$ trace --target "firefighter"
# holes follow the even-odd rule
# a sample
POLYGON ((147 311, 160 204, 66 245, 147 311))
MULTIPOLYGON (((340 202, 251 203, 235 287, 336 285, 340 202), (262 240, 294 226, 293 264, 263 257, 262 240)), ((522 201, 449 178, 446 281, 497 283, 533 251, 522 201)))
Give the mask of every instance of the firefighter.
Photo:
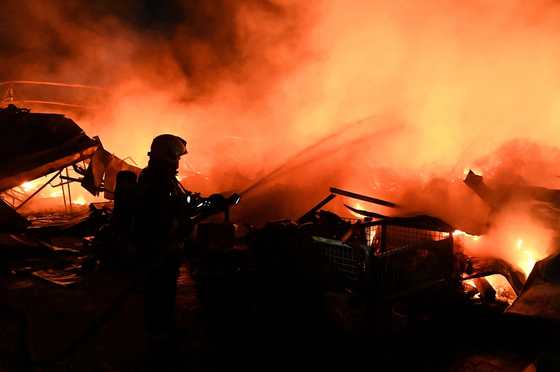
POLYGON ((137 203, 133 233, 138 246, 140 259, 146 276, 144 286, 145 323, 148 341, 148 358, 151 364, 160 369, 173 363, 177 345, 177 333, 175 323, 175 301, 177 289, 177 281, 183 256, 183 241, 195 229, 189 217, 189 207, 187 203, 185 191, 176 178, 180 157, 187 154, 186 141, 176 135, 164 134, 154 138, 150 148, 148 165, 140 174, 137 184, 137 203))

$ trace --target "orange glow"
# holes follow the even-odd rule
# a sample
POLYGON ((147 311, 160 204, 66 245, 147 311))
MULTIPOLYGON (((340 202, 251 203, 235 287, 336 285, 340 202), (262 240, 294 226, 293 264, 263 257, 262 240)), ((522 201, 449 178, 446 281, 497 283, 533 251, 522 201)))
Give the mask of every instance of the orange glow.
POLYGON ((377 230, 373 228, 369 227, 367 228, 366 229, 367 241, 367 245, 370 246, 372 246, 377 233, 377 230))
MULTIPOLYGON (((350 213, 354 216, 360 219, 362 219, 365 217, 362 215, 357 213, 350 210, 350 213)), ((358 202, 356 202, 354 207, 355 209, 362 210, 363 208, 363 206, 358 202)))
POLYGON ((516 296, 515 292, 507 280, 504 276, 499 274, 491 275, 485 277, 490 284, 496 292, 496 299, 508 302, 510 305, 515 300, 516 296))
POLYGON ((37 185, 33 182, 26 182, 21 185, 21 186, 24 190, 28 191, 34 189, 36 186, 37 185))
MULTIPOLYGON (((122 159, 129 157, 140 167, 146 166, 151 139, 165 132, 185 137, 189 153, 181 161, 179 172, 187 187, 204 195, 227 191, 238 192, 259 183, 231 212, 231 218, 259 227, 271 220, 299 217, 329 192, 329 187, 337 187, 396 202, 399 206, 386 215, 429 214, 462 230, 481 234, 485 237, 456 233, 456 237, 485 255, 496 255, 515 262, 527 261, 527 254, 513 246, 522 237, 524 249, 535 258, 543 257, 549 233, 537 231, 534 221, 497 221, 487 233, 490 208, 458 180, 468 168, 496 183, 521 179, 527 184, 560 189, 558 176, 560 121, 559 29, 560 7, 552 0, 519 1, 363 0, 344 2, 337 0, 254 2, 219 1, 213 7, 179 7, 189 15, 175 19, 208 19, 214 27, 199 29, 201 22, 170 24, 166 32, 123 19, 127 4, 114 13, 108 7, 103 17, 82 1, 45 3, 28 1, 17 9, 23 16, 7 17, 5 28, 11 31, 3 45, 8 60, 2 65, 3 75, 10 79, 29 79, 105 88, 103 96, 81 95, 81 105, 98 107, 93 111, 64 111, 90 136, 98 135, 106 149, 122 159), (21 19, 33 20, 33 31, 21 19), (51 51, 58 44, 65 53, 51 51)), ((75 90, 56 94, 75 99, 75 90)), ((346 214, 344 207, 332 206, 334 213, 346 214)), ((77 199, 81 192, 74 188, 71 195, 77 199)), ((60 192, 45 189, 46 197, 60 192)))
MULTIPOLYGON (((99 201, 99 198, 94 197, 77 182, 70 182, 70 196, 68 193, 68 185, 64 185, 64 190, 59 185, 60 179, 53 180, 51 184, 44 187, 40 192, 36 193, 52 175, 48 175, 22 184, 10 191, 17 196, 14 207, 18 207, 20 203, 27 200, 25 204, 17 211, 25 215, 39 211, 60 212, 65 212, 65 204, 71 199, 73 205, 84 205, 92 202, 99 201), (34 194, 33 198, 29 198, 34 194)), ((6 199, 11 202, 11 198, 7 195, 6 199)), ((78 176, 70 174, 71 177, 77 178, 78 176)))
POLYGON ((455 230, 453 233, 454 237, 456 238, 460 237, 469 239, 473 241, 477 241, 480 237, 481 236, 475 235, 471 235, 463 231, 459 230, 455 230))
MULTIPOLYGON (((496 293, 495 298, 501 301, 507 302, 511 305, 517 296, 516 296, 515 292, 505 277, 499 274, 496 274, 483 277, 488 281, 488 283, 492 286, 496 293)), ((470 287, 475 289, 476 286, 473 280, 471 279, 463 281, 463 286, 466 291, 470 287)), ((481 298, 480 293, 476 293, 473 297, 479 299, 481 298)))
POLYGON ((526 263, 525 261, 524 263, 522 259, 518 264, 523 270, 528 276, 530 272, 531 272, 536 262, 536 261, 533 257, 532 253, 529 252, 530 249, 522 249, 522 239, 518 239, 517 248, 518 249, 522 251, 526 256, 526 263))
MULTIPOLYGON (((547 237, 544 233, 537 234, 537 231, 533 232, 538 235, 529 236, 528 234, 524 239, 519 238, 511 239, 502 232, 492 231, 491 234, 479 236, 471 235, 461 231, 455 231, 454 234, 455 243, 463 249, 467 255, 472 255, 496 257, 501 258, 519 268, 528 276, 533 268, 535 262, 545 257, 547 237), (537 249, 523 246, 523 240, 531 241, 536 245, 542 245, 537 249), (514 243, 508 246, 508 242, 514 243)), ((513 230, 507 234, 520 233, 513 230)))
POLYGON ((80 195, 73 200, 72 199, 72 203, 78 205, 86 205, 87 203, 86 198, 82 195, 80 195))

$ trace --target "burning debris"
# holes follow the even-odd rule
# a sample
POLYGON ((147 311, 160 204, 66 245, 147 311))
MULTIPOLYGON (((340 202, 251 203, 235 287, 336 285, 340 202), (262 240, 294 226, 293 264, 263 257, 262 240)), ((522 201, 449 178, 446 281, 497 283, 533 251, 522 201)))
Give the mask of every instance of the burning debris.
MULTIPOLYGON (((219 190, 235 190, 240 185, 230 176, 237 173, 251 182, 278 165, 274 158, 284 159, 304 148, 304 154, 275 174, 289 177, 295 188, 312 190, 303 197, 259 199, 245 215, 249 219, 265 209, 276 218, 291 218, 289 205, 306 205, 310 195, 334 185, 392 200, 388 190, 406 178, 387 186, 379 174, 384 168, 403 176, 422 166, 422 179, 433 169, 453 165, 455 176, 470 162, 501 143, 520 137, 551 142, 558 130, 557 67, 558 7, 550 1, 504 3, 420 2, 406 5, 377 1, 299 3, 294 1, 232 2, 220 0, 206 7, 199 2, 176 2, 166 5, 133 1, 117 8, 106 2, 92 6, 81 0, 49 6, 28 1, 22 6, 6 3, 3 63, 5 76, 74 80, 110 86, 104 108, 96 115, 107 146, 139 157, 160 123, 165 123, 165 132, 187 133, 201 142, 196 152, 202 156, 182 169, 192 179, 225 174, 221 182, 208 181, 219 190), (342 134, 322 142, 331 133, 342 134), (273 209, 271 200, 284 208, 273 209)), ((544 244, 517 235, 511 240, 495 233, 513 201, 522 205, 540 225, 557 232, 560 205, 558 191, 519 184, 491 189, 473 175, 464 180, 492 209, 486 228, 477 241, 445 226, 461 227, 446 214, 438 213, 454 196, 440 192, 446 185, 415 200, 433 205, 415 216, 399 214, 397 208, 387 214, 349 203, 333 212, 321 209, 333 198, 327 199, 299 219, 272 223, 264 230, 252 228, 252 239, 261 235, 266 247, 268 228, 302 235, 305 250, 321 243, 353 251, 358 279, 373 287, 372 267, 362 267, 403 256, 390 271, 404 276, 418 272, 417 266, 433 267, 449 282, 483 281, 492 275, 506 276, 517 295, 535 263, 544 257, 544 244), (434 248, 453 241, 452 258, 434 248), (415 241, 401 228, 428 235, 415 241), (495 247, 513 250, 521 259, 512 259, 495 247), (384 251, 391 238, 395 240, 395 251, 384 251), (349 211, 356 219, 343 217, 349 211), (479 244, 479 252, 469 249, 479 244)), ((117 176, 123 169, 137 174, 138 169, 103 149, 98 138, 88 138, 62 116, 35 114, 18 109, 17 117, 49 119, 71 129, 37 157, 18 160, 13 172, 0 175, 5 203, 0 205, 0 218, 4 232, 49 235, 55 229, 38 227, 38 220, 23 214, 32 208, 28 196, 45 188, 20 190, 23 182, 54 175, 48 183, 68 200, 70 183, 79 184, 92 195, 106 197, 107 205, 93 205, 88 218, 57 229, 57 234, 81 234, 91 243, 100 223, 114 219, 113 201, 117 176)), ((336 263, 324 263, 339 285, 347 289, 336 263)), ((461 199, 460 213, 470 214, 469 198, 461 199)), ((303 263, 326 257, 320 248, 303 263)), ((421 204, 394 199, 399 205, 414 208, 421 204)), ((351 198, 352 193, 335 189, 330 194, 351 198)), ((354 287, 352 298, 367 297, 354 287)), ((46 141, 59 136, 46 129, 46 141)), ((424 194, 411 182, 411 194, 424 194)), ((504 224, 513 229, 526 226, 513 222, 504 224)), ((545 154, 551 165, 559 159, 545 154)), ((0 162, 0 171, 13 169, 0 162)), ((15 141, 6 148, 20 150, 15 141)), ((556 177, 549 166, 548 180, 556 177)), ((304 253, 294 248, 294 258, 304 253)), ((508 158, 503 152, 496 163, 508 158)))
POLYGON ((63 177, 62 172, 69 167, 77 167, 80 162, 90 158, 101 145, 98 139, 88 137, 76 123, 62 115, 54 114, 37 114, 10 104, 5 108, 0 110, 0 126, 3 132, 0 159, 0 191, 2 195, 2 204, 9 203, 13 209, 3 208, 2 218, 6 223, 2 225, 2 231, 7 232, 20 231, 31 224, 15 211, 27 203, 36 193, 24 200, 25 195, 17 191, 21 184, 52 174, 56 174, 44 185, 51 183, 56 177, 63 177))
MULTIPOLYGON (((117 172, 124 170, 132 170, 139 174, 140 168, 128 164, 105 150, 98 137, 89 138, 75 122, 59 114, 32 113, 27 109, 21 109, 11 104, 6 109, 0 109, 0 125, 3 131, 0 159, 0 190, 3 194, 2 199, 11 204, 15 211, 22 207, 46 186, 50 184, 58 177, 62 188, 72 182, 78 182, 95 197, 103 190, 107 199, 113 199, 117 172), (15 190, 25 184, 51 174, 55 174, 29 197, 15 190), (67 177, 69 167, 81 178, 67 177)), ((68 185, 68 196, 71 204, 70 189, 68 185)))
POLYGON ((0 126, 3 133, 0 154, 0 192, 16 187, 26 182, 45 176, 54 172, 58 172, 91 157, 100 145, 99 139, 88 137, 76 123, 62 115, 52 114, 32 113, 26 109, 22 109, 10 104, 6 109, 0 109, 0 126))
MULTIPOLYGON (((527 273, 505 258, 471 254, 465 234, 438 218, 423 214, 399 215, 400 206, 396 203, 332 187, 329 195, 296 220, 269 221, 263 228, 250 228, 245 236, 237 237, 235 224, 229 220, 229 211, 226 206, 224 222, 199 223, 195 239, 186 241, 191 257, 191 274, 197 283, 198 293, 205 307, 211 307, 234 294, 247 303, 245 308, 281 317, 320 316, 332 324, 347 330, 381 335, 401 330, 409 323, 446 309, 457 297, 478 303, 497 304, 511 313, 552 318, 557 311, 551 304, 550 296, 554 291, 554 259, 542 260, 526 284, 527 273), (368 203, 395 211, 393 215, 381 214, 347 202, 342 204, 354 217, 343 217, 323 208, 337 197, 368 203), (512 290, 506 297, 491 276, 504 277, 512 290)), ((96 270, 113 269, 128 269, 136 254, 136 248, 124 232, 130 229, 134 185, 141 170, 105 150, 97 137, 89 138, 77 124, 59 114, 37 114, 11 105, 0 112, 1 126, 9 128, 0 175, 4 201, 0 216, 4 221, 2 238, 2 273, 26 273, 65 286, 84 280, 96 270), (75 216, 61 224, 40 226, 16 212, 38 192, 22 200, 12 191, 22 183, 52 175, 44 187, 59 178, 61 188, 73 181, 94 196, 104 195, 105 203, 91 204, 87 215, 75 216), (59 248, 56 243, 72 237, 74 248, 59 248), (62 173, 71 167, 77 177, 62 173), (25 263, 34 255, 32 264, 25 263)), ((485 185, 481 177, 471 172, 464 181, 491 208, 488 230, 502 210, 515 203, 529 205, 536 220, 548 227, 558 228, 559 191, 525 185, 505 186, 494 190, 485 185)), ((189 198, 205 203, 215 203, 210 199, 200 198, 200 194, 187 192, 189 198)), ((228 200, 215 193, 228 205, 238 203, 237 193, 228 200)), ((199 218, 193 215, 194 225, 209 217, 202 210, 199 218)), ((258 181, 246 190, 266 184, 258 181)))
POLYGON ((505 311, 508 313, 554 320, 560 320, 560 307, 558 301, 558 296, 560 292, 560 254, 554 254, 536 263, 534 268, 528 278, 522 291, 516 301, 505 311))
POLYGON ((10 273, 29 272, 56 283, 67 285, 82 279, 83 267, 91 265, 91 256, 69 248, 60 248, 50 242, 60 236, 68 236, 80 239, 97 234, 100 228, 110 220, 111 203, 91 204, 87 213, 72 214, 72 198, 69 184, 75 182, 96 197, 104 191, 106 199, 113 200, 117 173, 123 170, 139 172, 140 168, 128 164, 105 150, 97 137, 89 138, 74 121, 60 114, 35 113, 10 104, 5 108, 0 108, 0 126, 3 132, 0 159, 0 211, 2 247, 2 271, 10 273), (63 189, 64 204, 69 203, 65 213, 60 209, 46 219, 33 213, 27 213, 26 217, 17 212, 49 185, 63 189), (44 177, 48 177, 46 182, 31 193, 23 192, 21 185, 37 181, 44 177), (69 177, 68 169, 72 170, 78 177, 69 177), (32 260, 32 264, 25 264, 26 259, 32 260))
MULTIPOLYGON (((460 240, 454 240, 455 229, 439 219, 424 215, 408 217, 385 215, 344 204, 347 209, 360 218, 353 221, 321 209, 337 196, 353 199, 395 209, 395 203, 336 188, 330 188, 331 194, 297 220, 270 223, 264 228, 251 233, 247 238, 258 267, 265 265, 262 261, 282 262, 267 256, 275 250, 268 246, 276 246, 285 240, 277 235, 287 233, 289 243, 281 244, 296 247, 292 254, 295 258, 304 250, 312 249, 322 254, 319 261, 328 274, 338 273, 327 282, 338 282, 338 287, 360 296, 364 302, 379 297, 394 297, 436 285, 448 286, 473 279, 483 288, 483 277, 498 274, 506 278, 517 295, 521 292, 525 279, 524 273, 503 259, 465 255, 460 240), (325 269, 324 257, 329 258, 337 270, 325 269)), ((0 170, 2 191, 11 196, 9 190, 27 181, 53 173, 68 182, 79 182, 83 188, 96 197, 103 192, 105 199, 114 200, 116 196, 117 175, 127 173, 137 176, 141 169, 125 162, 104 149, 98 137, 90 138, 71 120, 57 114, 34 114, 27 110, 11 105, 1 111, 2 125, 7 132, 4 161, 0 170), (62 171, 71 166, 80 177, 74 178, 62 175, 62 171), (48 136, 49 141, 39 141, 48 136)), ((491 207, 494 213, 513 200, 534 201, 545 204, 548 211, 546 220, 550 224, 554 222, 550 217, 559 205, 560 195, 557 190, 525 186, 503 188, 495 191, 486 186, 480 177, 470 172, 464 182, 491 207)), ((92 204, 90 217, 74 225, 73 230, 78 232, 81 226, 87 226, 81 235, 86 238, 97 235, 106 241, 107 237, 98 228, 113 221, 112 203, 99 209, 92 204)), ((42 229, 27 229, 31 223, 16 212, 27 200, 16 202, 15 196, 11 208, 5 208, 4 219, 12 222, 4 227, 8 231, 33 231, 38 235, 42 229)), ((116 249, 114 244, 108 244, 109 250, 116 249)), ((290 271, 290 267, 283 267, 281 271, 290 271)), ((312 266, 310 260, 302 260, 312 266)), ((92 239, 88 244, 100 240, 92 239)), ((119 220, 113 219, 118 226, 119 220)))
MULTIPOLYGON (((243 311, 263 313, 278 319, 319 317, 331 325, 349 331, 381 336, 401 331, 411 324, 448 309, 458 299, 497 305, 509 313, 554 318, 557 308, 550 307, 555 278, 546 260, 541 261, 526 284, 526 273, 505 259, 470 254, 462 232, 438 218, 422 214, 402 216, 396 203, 332 187, 328 196, 296 220, 271 221, 261 228, 250 228, 246 236, 236 237, 235 225, 230 221, 227 207, 224 222, 199 223, 195 240, 188 240, 191 275, 197 283, 198 294, 205 309, 220 308, 220 302, 235 297, 243 311), (347 202, 342 204, 355 218, 342 217, 323 208, 337 197, 352 199, 391 209, 395 215, 380 214, 347 202), (511 307, 512 297, 506 299, 491 278, 494 274, 503 277, 513 290, 511 296, 519 296, 511 307)), ((19 118, 30 127, 47 118, 54 133, 67 133, 57 129, 69 124, 68 132, 53 149, 45 148, 38 151, 49 155, 23 162, 17 167, 0 168, 0 172, 17 169, 5 182, 7 191, 32 174, 41 177, 53 173, 69 182, 77 182, 93 196, 104 195, 107 202, 102 205, 91 204, 88 215, 75 218, 61 226, 35 226, 16 212, 18 203, 14 202, 11 209, 6 202, 3 218, 11 221, 5 230, 22 236, 2 234, 2 271, 6 273, 26 273, 65 286, 84 280, 96 270, 126 269, 135 255, 135 247, 122 232, 130 228, 129 211, 135 209, 131 193, 140 170, 106 151, 98 138, 89 139, 76 124, 61 116, 26 117, 31 112, 10 106, 6 115, 19 118), (81 247, 60 249, 55 243, 66 236, 80 242, 81 247), (62 176, 62 171, 71 166, 80 177, 62 176), (32 266, 25 263, 30 257, 25 252, 35 255, 32 266), (74 143, 85 144, 74 148, 74 143), (33 161, 40 158, 44 164, 33 161)), ((510 188, 494 191, 486 186, 479 177, 470 174, 464 182, 492 207, 494 213, 513 200, 534 201, 546 204, 553 213, 557 202, 555 190, 527 187, 517 190, 510 188)), ((189 197, 204 202, 198 193, 188 193, 189 197)), ((238 195, 233 200, 222 198, 228 205, 237 203, 238 195)), ((552 219, 540 219, 551 226, 552 219)))
MULTIPOLYGON (((494 224, 493 217, 499 214, 501 210, 512 204, 521 205, 528 210, 532 218, 546 228, 558 235, 560 216, 557 211, 560 206, 560 191, 541 187, 534 187, 521 182, 499 185, 496 189, 492 189, 483 182, 482 177, 475 175, 471 170, 464 182, 492 208, 490 215, 489 222, 494 224)), ((533 264, 526 281, 521 282, 520 274, 508 279, 518 296, 513 303, 505 312, 508 313, 553 320, 558 320, 560 313, 556 301, 560 283, 558 279, 559 268, 557 248, 553 247, 552 252, 549 256, 533 264)), ((508 273, 516 273, 509 268, 508 273)), ((519 240, 519 248, 521 248, 521 238, 519 240)), ((497 268, 501 265, 492 265, 497 268)))
MULTIPOLYGON (((17 241, 24 245, 29 241, 29 249, 21 249, 21 245, 4 244, 3 249, 8 259, 3 262, 2 271, 12 273, 33 271, 35 275, 58 284, 67 285, 80 280, 80 269, 86 275, 98 264, 131 264, 135 258, 133 245, 124 231, 130 229, 134 212, 138 208, 134 194, 136 181, 142 169, 126 162, 104 149, 98 137, 89 138, 75 122, 59 114, 35 114, 11 104, 0 112, 0 126, 6 129, 6 134, 0 171, 2 199, 0 217, 4 222, 0 235, 6 242, 17 241), (27 218, 17 212, 48 185, 62 188, 65 207, 68 196, 70 209, 60 210, 44 218, 28 213, 27 218), (97 197, 103 194, 105 201, 90 204, 87 212, 72 213, 72 198, 69 187, 70 183, 79 183, 84 190, 97 197), (31 195, 16 192, 20 185, 48 175, 49 180, 31 195), (63 237, 74 239, 73 244, 82 248, 81 252, 68 248, 63 250, 50 242, 63 237), (24 263, 26 257, 32 259, 34 247, 38 247, 36 258, 47 257, 44 261, 28 267, 24 263), (77 254, 82 258, 67 260, 60 252, 77 254), (68 168, 72 168, 77 177, 68 177, 68 168), (67 264, 52 263, 55 256, 67 264), (43 255, 45 249, 50 250, 50 255, 43 255), (56 178, 61 179, 59 184, 53 184, 56 178), (7 234, 21 234, 20 238, 7 234), (67 186, 67 196, 63 192, 67 186)), ((188 216, 193 226, 217 213, 225 210, 225 220, 229 220, 228 206, 239 202, 239 197, 236 193, 227 198, 215 193, 206 199, 181 187, 185 194, 185 205, 189 204, 192 215, 188 216)))
MULTIPOLYGON (((339 195, 384 206, 395 207, 394 203, 331 187, 331 194, 296 221, 284 220, 270 223, 264 228, 250 233, 247 238, 252 250, 252 272, 258 275, 258 282, 264 286, 256 292, 265 292, 265 288, 275 288, 283 302, 272 307, 283 307, 286 296, 280 288, 290 293, 300 293, 295 298, 315 299, 316 303, 306 305, 316 310, 319 302, 329 299, 328 303, 337 309, 330 314, 336 317, 335 323, 350 329, 364 329, 370 320, 381 316, 377 309, 391 303, 391 310, 383 316, 398 317, 401 327, 414 312, 402 312, 402 302, 415 301, 416 311, 434 298, 447 299, 445 290, 464 298, 499 306, 504 312, 519 296, 522 303, 528 273, 517 266, 517 262, 491 255, 474 254, 470 249, 474 242, 482 240, 487 236, 471 236, 434 217, 423 215, 407 217, 384 215, 344 204, 346 208, 363 219, 346 219, 321 209, 339 195), (325 295, 317 297, 318 290, 325 295), (394 309, 400 303, 400 312, 394 309)), ((508 188, 496 194, 471 173, 464 182, 495 209, 506 206, 514 200, 554 204, 558 194, 556 190, 526 186, 521 189, 508 188)), ((514 305, 511 309, 519 309, 521 305, 514 305)), ((521 249, 520 240, 515 248, 521 249)), ((270 297, 270 293, 265 302, 271 302, 270 297)))
POLYGON ((441 304, 440 300, 433 301, 434 296, 448 299, 445 292, 459 288, 462 279, 453 239, 454 228, 437 218, 424 215, 409 217, 390 217, 363 210, 349 209, 366 217, 362 219, 346 219, 321 209, 338 195, 387 206, 395 207, 394 203, 331 187, 331 194, 296 221, 284 220, 269 223, 263 228, 249 233, 246 238, 250 248, 249 259, 249 269, 254 278, 257 306, 289 312, 296 308, 303 312, 324 313, 332 322, 349 330, 381 332, 396 330, 381 324, 391 317, 401 328, 419 307, 408 314, 396 312, 394 307, 397 302, 415 301, 416 305, 423 306, 441 304))

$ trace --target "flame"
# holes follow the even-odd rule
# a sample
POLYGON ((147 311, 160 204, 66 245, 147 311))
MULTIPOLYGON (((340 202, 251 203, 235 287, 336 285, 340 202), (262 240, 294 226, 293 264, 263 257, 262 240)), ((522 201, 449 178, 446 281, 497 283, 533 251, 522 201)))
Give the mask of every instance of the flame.
POLYGON ((86 205, 87 203, 86 199, 84 195, 79 195, 76 199, 72 201, 73 204, 80 205, 86 205))
MULTIPOLYGON (((264 173, 288 163, 287 181, 313 196, 341 180, 351 189, 368 182, 378 191, 392 191, 401 188, 408 198, 400 204, 414 210, 437 211, 447 223, 467 229, 475 212, 485 217, 486 208, 462 192, 460 181, 454 189, 443 183, 429 183, 434 174, 468 164, 477 174, 510 176, 513 168, 530 183, 556 180, 557 139, 560 109, 557 42, 560 13, 552 1, 519 2, 403 1, 359 0, 354 2, 320 1, 309 4, 291 0, 275 2, 217 2, 225 7, 180 7, 189 17, 177 16, 177 20, 200 16, 222 27, 198 29, 200 23, 170 24, 162 34, 160 19, 143 23, 139 30, 121 16, 135 13, 119 10, 101 18, 80 0, 67 5, 63 1, 47 7, 39 1, 18 9, 24 17, 6 17, 11 34, 4 39, 6 53, 13 63, 3 63, 4 76, 19 75, 23 65, 27 76, 46 76, 48 80, 71 79, 82 86, 105 84, 110 88, 98 113, 73 117, 88 135, 99 135, 107 149, 145 165, 151 138, 160 133, 188 134, 188 168, 211 177, 203 193, 245 189, 247 181, 259 180, 264 173), (31 33, 20 19, 35 19, 46 32, 31 33), (76 48, 62 56, 47 49, 55 43, 76 48), (527 137, 539 145, 539 151, 516 139, 527 137), (38 48, 44 58, 34 61, 27 57, 38 48), (74 13, 80 6, 85 22, 75 22, 74 13), (429 186, 418 192, 418 177, 429 186), (422 176, 407 178, 418 168, 422 176), (311 149, 305 158, 298 150, 311 149), (76 42, 85 38, 93 43, 76 42)), ((300 206, 298 197, 290 207, 284 198, 266 195, 252 205, 279 206, 255 213, 249 206, 243 216, 250 225, 293 216, 300 206)), ((457 232, 457 236, 472 246, 488 239, 484 252, 500 255, 493 247, 518 253, 526 260, 526 254, 512 246, 510 236, 484 239, 457 232)), ((47 197, 60 197, 60 193, 51 192, 47 197)))
MULTIPOLYGON (((358 218, 363 219, 364 216, 352 211, 350 211, 352 215, 358 218)), ((354 207, 355 209, 362 210, 363 208, 361 204, 357 202, 354 207)))
POLYGON ((27 192, 33 191, 40 187, 43 184, 44 180, 40 178, 38 179, 36 179, 22 183, 19 187, 22 191, 27 192))
POLYGON ((48 194, 48 197, 55 198, 61 197, 63 196, 63 192, 59 190, 55 190, 57 191, 53 191, 48 194))
POLYGON ((368 246, 372 246, 376 236, 377 232, 377 230, 371 227, 368 227, 367 229, 366 227, 367 244, 368 246))
POLYGON ((34 182, 26 182, 24 183, 19 186, 25 190, 25 191, 29 191, 32 190, 36 187, 36 183, 34 182))
POLYGON ((72 182, 68 185, 64 185, 64 189, 60 186, 56 180, 51 184, 37 192, 49 178, 42 177, 34 180, 25 182, 11 190, 14 194, 18 195, 20 202, 33 196, 19 211, 22 213, 32 213, 40 210, 59 211, 67 210, 65 206, 68 201, 73 205, 85 205, 98 200, 81 186, 79 182, 72 182), (70 194, 68 188, 68 187, 70 187, 70 194))
POLYGON ((521 249, 523 253, 528 256, 526 262, 524 262, 518 263, 521 268, 528 276, 530 272, 531 272, 536 262, 537 261, 533 258, 533 254, 531 253, 526 249, 522 249, 522 239, 520 238, 517 243, 517 249, 521 251, 521 249))
MULTIPOLYGON (((499 256, 503 258, 507 261, 517 266, 528 276, 532 270, 536 262, 544 256, 540 252, 533 248, 523 246, 524 238, 517 238, 513 247, 510 244, 509 248, 506 246, 499 256)), ((456 229, 453 234, 455 243, 462 248, 466 250, 468 254, 476 254, 489 255, 489 247, 496 244, 491 236, 485 236, 471 235, 465 232, 456 229)), ((525 241, 530 240, 528 235, 525 241)), ((500 237, 501 239, 505 239, 504 237, 500 237)))
MULTIPOLYGON (((366 227, 365 231, 367 242, 366 244, 371 247, 373 243, 377 233, 377 230, 373 227, 366 227)), ((359 214, 352 211, 350 211, 352 215, 361 219, 365 218, 364 217, 364 216, 359 214)), ((358 202, 356 202, 354 208, 357 209, 362 210, 363 206, 358 202)))
MULTIPOLYGON (((455 246, 459 247, 461 252, 464 251, 465 248, 469 248, 473 246, 480 238, 480 236, 476 235, 471 235, 463 231, 459 230, 455 230, 453 233, 453 237, 455 245, 455 246)), ((448 236, 446 232, 444 236, 444 238, 448 236)))
POLYGON ((455 230, 453 233, 454 237, 462 236, 472 240, 472 241, 476 241, 479 240, 480 236, 476 235, 471 235, 463 231, 459 230, 455 230))

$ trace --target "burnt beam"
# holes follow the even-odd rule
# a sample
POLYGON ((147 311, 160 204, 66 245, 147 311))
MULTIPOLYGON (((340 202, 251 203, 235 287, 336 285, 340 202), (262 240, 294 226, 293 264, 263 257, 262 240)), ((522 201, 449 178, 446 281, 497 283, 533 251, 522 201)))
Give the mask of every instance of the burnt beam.
POLYGON ((299 223, 305 222, 306 220, 312 216, 321 208, 337 196, 334 194, 330 194, 318 204, 298 219, 296 222, 299 223))
POLYGON ((330 190, 331 193, 341 195, 360 200, 389 207, 396 207, 396 204, 383 200, 363 195, 331 187, 330 190))

